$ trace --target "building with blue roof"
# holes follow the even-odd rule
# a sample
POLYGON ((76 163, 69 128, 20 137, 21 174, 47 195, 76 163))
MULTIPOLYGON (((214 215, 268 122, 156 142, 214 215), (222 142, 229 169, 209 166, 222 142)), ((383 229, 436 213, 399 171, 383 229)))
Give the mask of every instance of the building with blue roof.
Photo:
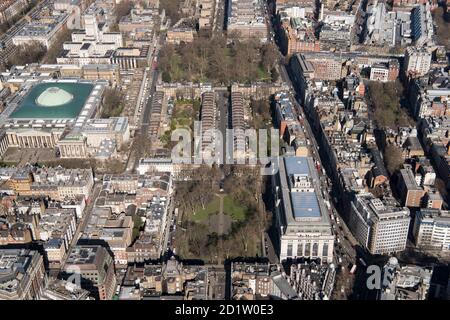
POLYGON ((319 176, 312 157, 285 156, 280 158, 279 171, 272 177, 273 183, 275 202, 276 226, 279 237, 279 253, 280 259, 303 257, 308 258, 319 258, 325 262, 332 262, 334 241, 328 211, 321 193, 319 176))

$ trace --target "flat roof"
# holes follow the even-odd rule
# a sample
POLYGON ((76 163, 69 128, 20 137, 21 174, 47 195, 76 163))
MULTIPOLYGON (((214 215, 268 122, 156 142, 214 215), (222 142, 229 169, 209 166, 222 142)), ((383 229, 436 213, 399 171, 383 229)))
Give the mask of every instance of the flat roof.
POLYGON ((316 193, 314 192, 291 192, 291 200, 293 212, 295 218, 319 218, 321 215, 316 193))
MULTIPOLYGON (((81 111, 85 103, 92 91, 94 85, 89 83, 69 83, 56 82, 52 83, 41 83, 33 86, 28 92, 22 101, 8 118, 17 119, 73 119, 77 117, 81 111), (65 92, 73 96, 73 99, 62 99, 61 101, 66 103, 58 104, 56 103, 51 106, 39 105, 38 100, 42 94, 46 94, 50 88, 58 88, 61 92, 65 92)), ((54 97, 56 100, 57 96, 54 97)))

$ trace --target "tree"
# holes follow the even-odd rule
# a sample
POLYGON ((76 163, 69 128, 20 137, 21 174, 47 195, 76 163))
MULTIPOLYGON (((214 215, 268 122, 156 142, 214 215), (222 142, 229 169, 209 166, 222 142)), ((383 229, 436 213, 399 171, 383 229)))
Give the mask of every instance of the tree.
POLYGON ((181 18, 179 9, 180 7, 181 0, 161 0, 160 3, 160 8, 164 10, 165 10, 165 15, 169 18, 170 18, 172 25, 174 24, 181 18))
POLYGON ((264 80, 271 80, 270 77, 260 77, 261 68, 265 74, 272 72, 273 77, 277 79, 277 74, 274 68, 278 54, 273 46, 262 47, 257 39, 252 38, 247 41, 237 41, 227 46, 227 39, 222 36, 217 36, 213 38, 205 38, 201 37, 197 38, 191 43, 182 43, 178 45, 168 44, 162 48, 159 63, 159 69, 161 70, 163 81, 191 81, 195 82, 210 81, 218 84, 227 85, 234 81, 245 82, 250 82, 260 78, 264 78, 264 80))
POLYGON ((133 227, 132 236, 133 240, 134 240, 138 237, 141 230, 144 224, 144 223, 139 215, 136 214, 132 216, 133 223, 133 227))
POLYGON ((73 30, 69 30, 66 26, 63 29, 49 48, 42 60, 43 63, 54 64, 57 62, 57 58, 62 49, 63 43, 67 41, 70 41, 73 30))
POLYGON ((269 72, 270 72, 272 68, 274 68, 275 65, 279 56, 279 52, 277 47, 276 46, 276 45, 271 42, 264 44, 261 51, 262 51, 262 64, 268 73, 269 72))
POLYGON ((7 64, 9 68, 14 65, 22 65, 40 62, 44 56, 47 50, 45 46, 41 42, 35 41, 31 41, 30 43, 19 45, 17 48, 17 52, 11 57, 9 59, 7 64))
POLYGON ((435 21, 436 29, 435 27, 437 41, 439 45, 443 45, 448 50, 446 51, 450 50, 450 36, 449 32, 450 24, 449 22, 445 20, 444 12, 444 8, 442 7, 437 7, 436 9, 432 11, 433 19, 434 23, 435 21))
POLYGON ((369 100, 371 103, 373 115, 375 120, 380 127, 394 127, 400 125, 404 125, 409 123, 409 118, 404 109, 401 108, 401 98, 403 95, 403 88, 400 81, 383 83, 374 81, 369 82, 368 91, 369 100))
POLYGON ((392 175, 396 170, 400 169, 401 165, 403 164, 403 160, 402 153, 401 149, 392 144, 387 144, 384 151, 384 161, 386 165, 386 169, 387 169, 390 175, 392 175))
POLYGON ((103 104, 102 117, 107 118, 120 116, 124 106, 123 95, 118 89, 108 88, 105 90, 103 104))

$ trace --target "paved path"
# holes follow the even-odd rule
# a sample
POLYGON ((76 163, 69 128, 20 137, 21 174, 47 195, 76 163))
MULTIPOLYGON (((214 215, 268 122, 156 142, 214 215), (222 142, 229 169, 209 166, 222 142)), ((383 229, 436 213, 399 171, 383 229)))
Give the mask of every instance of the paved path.
POLYGON ((218 227, 218 235, 222 235, 226 232, 224 232, 224 228, 225 218, 223 210, 223 201, 224 195, 222 194, 216 194, 220 199, 220 204, 218 218, 219 218, 218 227))

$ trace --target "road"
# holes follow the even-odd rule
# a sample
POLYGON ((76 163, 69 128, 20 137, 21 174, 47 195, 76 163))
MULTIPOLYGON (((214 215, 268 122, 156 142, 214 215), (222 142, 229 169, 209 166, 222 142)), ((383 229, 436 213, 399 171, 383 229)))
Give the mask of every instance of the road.
MULTIPOLYGON (((136 133, 139 132, 142 134, 148 134, 150 117, 152 106, 152 98, 156 90, 156 86, 158 78, 158 69, 153 67, 153 61, 159 56, 159 52, 161 47, 164 40, 162 35, 156 43, 155 50, 151 59, 150 66, 150 70, 147 74, 146 78, 148 82, 147 88, 147 94, 143 98, 145 102, 145 106, 141 115, 141 121, 139 121, 139 127, 136 128, 136 133)), ((128 172, 132 172, 137 168, 139 161, 139 157, 135 153, 135 148, 131 148, 131 150, 126 168, 128 172)))
MULTIPOLYGON (((336 217, 338 217, 337 211, 334 206, 331 198, 327 192, 322 193, 324 199, 330 204, 330 221, 332 226, 333 232, 336 236, 335 247, 335 253, 336 263, 339 264, 339 258, 343 259, 341 264, 348 268, 348 265, 356 262, 356 252, 354 248, 356 241, 341 218, 339 216, 339 223, 336 222, 336 217)), ((314 160, 320 164, 320 168, 324 168, 322 162, 319 151, 320 147, 318 144, 313 131, 312 130, 303 108, 296 97, 294 102, 295 104, 295 109, 304 121, 303 122, 303 127, 306 136, 310 142, 310 149, 314 160)), ((296 92, 285 66, 280 60, 279 67, 280 75, 283 80, 291 89, 292 93, 296 92)), ((319 174, 321 182, 321 190, 329 190, 330 186, 326 175, 320 169, 319 174)))
MULTIPOLYGON (((306 116, 305 111, 298 100, 298 95, 295 98, 295 109, 303 120, 302 122, 306 137, 309 139, 309 146, 314 160, 319 164, 321 169, 318 172, 320 180, 320 188, 322 191, 322 195, 327 204, 332 231, 335 236, 333 260, 335 265, 341 267, 336 277, 337 292, 338 299, 347 299, 348 295, 353 291, 354 279, 354 275, 349 273, 350 268, 357 263, 356 258, 357 254, 355 247, 356 241, 341 217, 339 217, 337 211, 329 194, 329 190, 331 190, 331 184, 330 179, 326 175, 323 168, 322 159, 319 152, 320 148, 310 125, 309 120, 306 116)), ((293 86, 288 73, 280 58, 279 70, 281 77, 290 88, 291 93, 295 93, 295 87, 293 86)))
POLYGON ((84 210, 84 214, 79 223, 73 237, 66 254, 61 264, 61 269, 62 271, 68 258, 68 255, 72 249, 77 243, 83 232, 87 224, 90 219, 95 202, 102 188, 102 182, 95 182, 90 198, 89 196, 87 204, 84 210))
POLYGON ((171 232, 171 226, 172 228, 177 225, 176 224, 177 222, 174 216, 174 208, 173 199, 172 197, 168 197, 169 201, 167 212, 167 216, 165 220, 164 230, 162 235, 160 244, 161 250, 161 255, 165 255, 164 254, 169 248, 174 249, 171 240, 174 234, 174 233, 173 229, 171 232))
POLYGON ((224 300, 226 291, 226 272, 223 265, 218 265, 216 266, 208 266, 208 280, 209 286, 208 295, 208 299, 213 300, 224 300))
POLYGON ((264 256, 268 258, 270 262, 274 264, 279 263, 278 254, 277 256, 276 251, 270 237, 267 232, 263 232, 262 239, 264 254, 264 256))
POLYGON ((225 1, 227 0, 216 0, 215 3, 214 16, 212 26, 212 38, 216 35, 222 35, 224 29, 225 17, 225 1))

